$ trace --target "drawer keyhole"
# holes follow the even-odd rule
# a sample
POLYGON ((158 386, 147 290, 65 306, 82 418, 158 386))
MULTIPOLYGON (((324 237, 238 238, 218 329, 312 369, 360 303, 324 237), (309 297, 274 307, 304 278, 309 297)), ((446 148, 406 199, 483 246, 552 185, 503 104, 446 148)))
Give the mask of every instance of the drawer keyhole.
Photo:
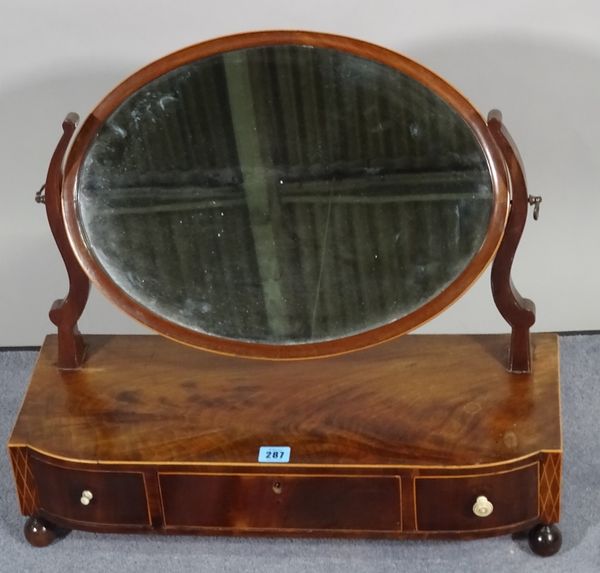
POLYGON ((282 490, 282 486, 280 482, 278 481, 274 481, 272 485, 273 492, 276 494, 281 494, 282 490))

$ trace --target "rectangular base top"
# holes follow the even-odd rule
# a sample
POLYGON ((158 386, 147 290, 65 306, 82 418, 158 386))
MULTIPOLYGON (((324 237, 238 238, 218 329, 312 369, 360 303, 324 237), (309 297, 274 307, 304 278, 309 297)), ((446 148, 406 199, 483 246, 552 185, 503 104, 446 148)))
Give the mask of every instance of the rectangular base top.
POLYGON ((534 366, 532 374, 510 374, 505 368, 509 338, 503 335, 409 335, 372 348, 335 357, 295 361, 274 361, 227 357, 188 348, 158 336, 92 335, 85 338, 88 348, 87 359, 81 370, 61 371, 56 368, 57 338, 50 335, 45 341, 9 446, 24 446, 56 458, 97 463, 148 463, 257 464, 261 447, 288 448, 289 465, 389 466, 465 466, 508 462, 543 451, 561 450, 558 355, 558 337, 553 334, 537 334, 532 337, 534 366))

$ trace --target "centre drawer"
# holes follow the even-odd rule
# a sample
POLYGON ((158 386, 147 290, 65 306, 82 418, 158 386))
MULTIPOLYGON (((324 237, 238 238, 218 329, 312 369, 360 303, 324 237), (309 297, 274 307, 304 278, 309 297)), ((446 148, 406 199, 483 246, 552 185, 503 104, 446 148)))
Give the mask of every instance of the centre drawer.
POLYGON ((188 526, 242 529, 272 529, 375 530, 397 530, 401 527, 400 504, 400 482, 398 477, 257 475, 211 475, 168 473, 160 473, 159 477, 166 527, 188 526))

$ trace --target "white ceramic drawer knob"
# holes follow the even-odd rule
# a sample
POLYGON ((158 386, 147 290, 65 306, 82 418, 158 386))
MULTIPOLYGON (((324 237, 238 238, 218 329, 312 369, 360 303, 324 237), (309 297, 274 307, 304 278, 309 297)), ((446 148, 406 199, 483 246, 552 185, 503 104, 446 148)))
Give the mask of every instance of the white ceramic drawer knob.
POLYGON ((89 505, 89 504, 93 498, 93 496, 92 492, 88 490, 84 490, 81 494, 80 503, 85 506, 89 505))
POLYGON ((493 504, 484 496, 478 496, 475 503, 472 508, 475 515, 479 517, 486 517, 492 514, 493 510, 493 504))

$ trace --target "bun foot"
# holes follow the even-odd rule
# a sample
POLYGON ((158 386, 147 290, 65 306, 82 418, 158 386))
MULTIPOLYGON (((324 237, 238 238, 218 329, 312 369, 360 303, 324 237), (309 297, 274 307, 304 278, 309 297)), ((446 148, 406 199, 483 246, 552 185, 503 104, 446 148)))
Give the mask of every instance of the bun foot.
POLYGON ((62 537, 68 533, 68 530, 60 529, 48 522, 40 518, 34 517, 29 517, 24 527, 24 534, 27 540, 32 546, 39 547, 46 547, 56 539, 62 537))
POLYGON ((554 524, 538 524, 529 531, 529 544, 532 551, 538 555, 544 557, 552 556, 560 550, 562 543, 562 535, 559 528, 554 524))

